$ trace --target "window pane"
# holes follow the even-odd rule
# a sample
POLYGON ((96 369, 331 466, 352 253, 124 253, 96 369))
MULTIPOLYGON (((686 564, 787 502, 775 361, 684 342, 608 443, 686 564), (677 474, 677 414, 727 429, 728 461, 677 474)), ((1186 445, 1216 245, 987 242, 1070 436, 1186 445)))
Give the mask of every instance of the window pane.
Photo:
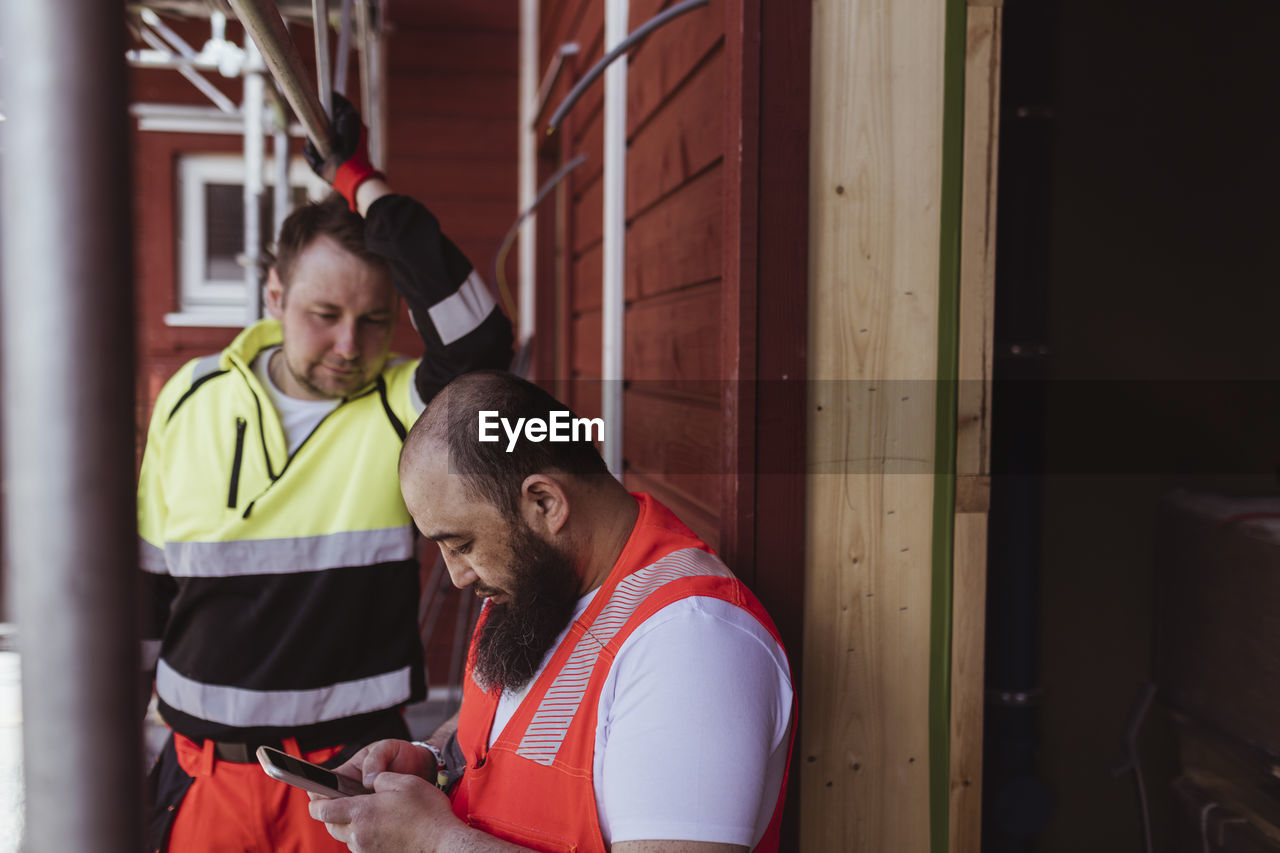
POLYGON ((243 187, 238 184, 220 184, 210 183, 205 185, 205 221, 207 253, 205 275, 209 280, 243 280, 243 270, 235 259, 243 250, 244 240, 243 187))

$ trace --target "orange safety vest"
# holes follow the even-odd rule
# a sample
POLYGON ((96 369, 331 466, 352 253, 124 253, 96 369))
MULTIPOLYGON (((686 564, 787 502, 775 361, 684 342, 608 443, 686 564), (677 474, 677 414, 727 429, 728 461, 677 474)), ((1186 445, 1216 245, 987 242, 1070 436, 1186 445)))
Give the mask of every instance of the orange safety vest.
MULTIPOLYGON (((616 654, 633 631, 666 605, 691 595, 717 598, 746 609, 782 645, 776 628, 756 598, 693 533, 668 510, 647 494, 636 494, 641 507, 635 528, 601 590, 573 625, 498 738, 489 747, 488 742, 500 695, 480 689, 468 665, 457 735, 467 766, 452 794, 452 811, 467 823, 497 837, 540 851, 606 852, 599 824, 593 785, 593 762, 599 697, 616 654)), ((785 775, 768 830, 755 851, 776 852, 786 782, 785 775)))

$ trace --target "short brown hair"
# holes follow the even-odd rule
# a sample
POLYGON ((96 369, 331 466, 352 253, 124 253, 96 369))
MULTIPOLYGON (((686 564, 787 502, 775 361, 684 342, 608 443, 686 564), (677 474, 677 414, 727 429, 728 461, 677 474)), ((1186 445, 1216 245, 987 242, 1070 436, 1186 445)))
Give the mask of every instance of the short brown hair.
POLYGON ((291 282, 292 274, 301 253, 318 237, 327 236, 346 251, 371 265, 386 268, 386 259, 366 248, 363 218, 350 210, 346 200, 336 193, 332 193, 321 202, 310 202, 294 210, 283 222, 277 243, 274 265, 281 283, 287 289, 291 282))

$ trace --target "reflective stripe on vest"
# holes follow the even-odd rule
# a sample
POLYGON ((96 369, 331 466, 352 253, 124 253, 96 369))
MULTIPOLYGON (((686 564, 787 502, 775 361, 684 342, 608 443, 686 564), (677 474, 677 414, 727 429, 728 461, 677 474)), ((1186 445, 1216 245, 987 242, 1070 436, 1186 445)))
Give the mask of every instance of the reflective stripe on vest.
POLYGON ((581 639, 549 688, 531 720, 516 751, 519 756, 547 766, 554 762, 583 699, 600 653, 650 595, 665 584, 685 577, 704 576, 732 577, 731 573, 718 558, 702 550, 687 548, 672 553, 624 578, 587 632, 581 639))
POLYGON ((255 539, 191 542, 167 541, 163 550, 143 540, 140 548, 142 567, 147 571, 170 574, 176 577, 223 577, 298 573, 402 561, 414 557, 414 536, 412 526, 406 525, 372 530, 344 531, 322 535, 273 539, 255 539))
POLYGON ((393 707, 406 701, 412 692, 409 667, 378 675, 314 689, 294 690, 254 690, 204 683, 183 676, 161 659, 157 665, 156 690, 161 699, 175 709, 211 722, 240 727, 287 727, 335 720, 393 707))

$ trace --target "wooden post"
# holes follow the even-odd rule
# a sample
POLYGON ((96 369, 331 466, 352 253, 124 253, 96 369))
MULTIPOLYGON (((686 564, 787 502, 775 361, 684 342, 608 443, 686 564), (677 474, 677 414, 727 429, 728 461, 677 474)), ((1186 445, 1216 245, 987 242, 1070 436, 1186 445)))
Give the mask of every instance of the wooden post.
POLYGON ((819 0, 813 7, 810 197, 809 398, 804 684, 801 752, 802 849, 925 852, 930 846, 929 722, 936 389, 938 350, 945 30, 945 4, 920 0, 819 0))
POLYGON ((949 850, 953 853, 979 853, 981 841, 981 802, 987 538, 990 484, 991 395, 995 272, 995 219, 999 110, 1001 8, 990 0, 971 1, 968 9, 965 66, 964 155, 961 225, 961 258, 959 312, 956 514, 954 536, 951 685, 949 850))

